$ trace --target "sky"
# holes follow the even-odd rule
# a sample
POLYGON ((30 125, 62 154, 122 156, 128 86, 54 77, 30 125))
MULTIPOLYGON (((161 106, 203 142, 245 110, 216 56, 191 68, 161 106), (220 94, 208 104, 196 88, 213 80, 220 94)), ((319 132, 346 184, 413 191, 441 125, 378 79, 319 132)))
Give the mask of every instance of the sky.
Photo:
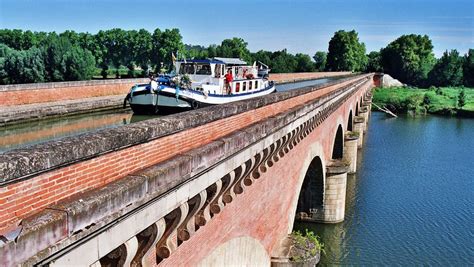
POLYGON ((290 53, 305 53, 313 56, 316 51, 327 51, 330 39, 337 30, 357 30, 360 40, 366 44, 367 52, 378 50, 403 34, 427 34, 433 42, 435 55, 439 58, 445 50, 456 49, 463 55, 470 48, 474 48, 474 0, 286 0, 265 1, 261 0, 160 0, 134 1, 110 0, 0 0, 0 28, 60 32, 67 30, 95 33, 99 31, 113 28, 132 29, 144 28, 150 31, 156 29, 178 28, 183 36, 183 42, 187 44, 200 45, 220 44, 224 38, 241 37, 247 42, 250 51, 255 52, 261 49, 273 51, 287 48, 290 53))

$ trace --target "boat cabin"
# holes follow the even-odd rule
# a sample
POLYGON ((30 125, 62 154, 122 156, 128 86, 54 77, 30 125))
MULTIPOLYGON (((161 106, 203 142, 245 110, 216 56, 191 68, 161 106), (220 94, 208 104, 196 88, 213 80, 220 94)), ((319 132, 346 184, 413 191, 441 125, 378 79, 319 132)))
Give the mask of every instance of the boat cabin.
POLYGON ((192 82, 192 89, 204 92, 208 94, 225 95, 230 93, 233 94, 240 94, 258 90, 264 87, 263 77, 259 76, 259 71, 257 65, 250 66, 244 61, 234 58, 212 58, 214 59, 196 60, 180 60, 176 62, 176 73, 179 75, 188 75, 192 82), (230 92, 227 84, 226 86, 225 75, 230 69, 234 80, 230 83, 230 92))

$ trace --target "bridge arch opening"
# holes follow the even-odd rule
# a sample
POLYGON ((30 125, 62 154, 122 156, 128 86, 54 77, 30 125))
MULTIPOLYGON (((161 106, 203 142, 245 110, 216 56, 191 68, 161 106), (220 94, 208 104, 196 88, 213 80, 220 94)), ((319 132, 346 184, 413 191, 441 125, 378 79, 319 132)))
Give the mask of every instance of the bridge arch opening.
POLYGON ((359 104, 357 101, 356 103, 355 116, 358 116, 359 114, 359 107, 358 109, 359 104))
POLYGON ((333 146, 332 159, 342 159, 343 155, 343 132, 342 127, 343 126, 339 125, 336 133, 333 146))
POLYGON ((320 157, 316 155, 311 162, 305 175, 299 196, 296 210, 297 214, 306 213, 305 216, 311 216, 311 214, 316 213, 322 210, 323 206, 324 188, 324 177, 322 161, 320 157))
POLYGON ((350 110, 347 124, 347 131, 352 131, 353 129, 353 119, 352 110, 350 110))

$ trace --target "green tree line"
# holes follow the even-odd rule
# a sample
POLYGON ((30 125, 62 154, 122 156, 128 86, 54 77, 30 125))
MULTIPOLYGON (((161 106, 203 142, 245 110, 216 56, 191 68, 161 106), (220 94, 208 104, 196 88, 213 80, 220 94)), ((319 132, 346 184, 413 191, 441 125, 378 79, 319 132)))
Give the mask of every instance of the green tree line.
POLYGON ((152 33, 144 29, 136 30, 115 29, 100 31, 96 34, 67 31, 58 34, 54 32, 38 32, 4 29, 0 31, 0 84, 30 83, 39 82, 66 81, 91 79, 95 74, 99 74, 105 79, 113 69, 116 77, 120 76, 119 69, 127 68, 127 77, 146 76, 148 71, 155 72, 168 71, 172 70, 172 56, 201 59, 213 57, 239 57, 250 63, 259 60, 271 66, 273 72, 310 72, 316 70, 315 65, 310 56, 300 53, 295 55, 288 53, 286 49, 274 52, 262 51, 251 53, 247 47, 247 42, 240 38, 224 39, 220 45, 211 45, 207 47, 183 44, 181 35, 178 29, 167 29, 163 31, 155 29, 152 33))
POLYGON ((456 49, 444 52, 440 59, 436 59, 434 55, 432 42, 427 35, 419 35, 411 34, 402 36, 393 41, 379 51, 374 51, 369 53, 367 71, 377 71, 386 73, 406 84, 426 88, 432 86, 442 87, 453 86, 463 86, 474 87, 474 49, 470 49, 465 55, 460 55, 456 49))
POLYGON ((224 39, 219 45, 204 46, 183 44, 182 37, 178 29, 155 30, 151 32, 144 29, 136 30, 125 30, 116 28, 99 32, 95 34, 68 31, 58 34, 54 32, 36 32, 4 29, 0 31, 0 84, 78 80, 90 79, 99 73, 105 79, 113 70, 116 77, 120 77, 119 69, 127 69, 127 77, 145 76, 148 71, 157 72, 172 70, 172 56, 201 59, 216 57, 239 57, 250 63, 260 61, 270 66, 273 73, 326 71, 385 72, 407 84, 424 87, 432 86, 474 86, 474 50, 470 49, 466 55, 462 56, 456 50, 446 51, 440 59, 434 58, 432 42, 427 35, 404 35, 398 38, 379 51, 373 51, 367 54, 365 44, 360 41, 356 31, 337 30, 329 42, 327 51, 317 51, 312 58, 304 53, 291 54, 286 50, 249 52, 248 43, 241 38, 224 39))

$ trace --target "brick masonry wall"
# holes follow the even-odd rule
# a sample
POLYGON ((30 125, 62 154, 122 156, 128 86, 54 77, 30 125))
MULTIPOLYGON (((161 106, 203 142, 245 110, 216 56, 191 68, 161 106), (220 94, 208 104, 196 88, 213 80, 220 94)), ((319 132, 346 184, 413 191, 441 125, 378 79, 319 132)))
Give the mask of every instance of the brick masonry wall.
MULTIPOLYGON (((128 93, 131 87, 135 84, 148 82, 150 80, 141 78, 139 79, 108 80, 94 80, 88 81, 66 82, 29 84, 8 85, 0 86, 0 106, 7 106, 28 104, 80 99, 103 96, 118 95, 124 95, 128 93)), ((298 80, 314 79, 326 77, 330 77, 350 74, 350 72, 324 72, 320 73, 293 73, 271 74, 269 79, 279 82, 286 82, 298 80)))
POLYGON ((0 86, 0 106, 7 106, 40 103, 51 102, 65 100, 71 100, 103 96, 126 94, 134 84, 139 83, 148 82, 148 79, 125 79, 121 80, 93 81, 66 82, 50 83, 28 84, 12 85, 0 86))
MULTIPOLYGON (((323 167, 328 163, 332 154, 333 144, 341 117, 343 121, 343 129, 347 129, 347 124, 350 110, 354 112, 356 103, 362 94, 361 93, 371 85, 367 85, 347 101, 345 105, 341 107, 331 115, 307 137, 265 173, 231 203, 225 206, 222 212, 214 216, 212 220, 198 231, 190 240, 183 243, 169 258, 162 262, 159 266, 196 266, 219 246, 232 239, 243 236, 249 236, 260 241, 270 256, 280 241, 288 232, 293 223, 297 203, 302 184, 301 176, 305 174, 304 164, 305 160, 311 161, 310 150, 313 144, 319 143, 323 150, 324 154, 316 154, 323 160, 323 167)), ((153 259, 148 259, 154 265, 153 259)))
POLYGON ((239 129, 284 111, 339 88, 351 81, 327 87, 323 89, 295 97, 253 110, 187 130, 146 143, 134 146, 100 156, 45 173, 27 180, 8 185, 0 188, 0 234, 14 227, 26 216, 39 211, 47 206, 72 195, 105 185, 135 171, 168 159, 178 154, 200 146, 239 129), (196 136, 200 138, 186 138, 190 136, 196 136))

